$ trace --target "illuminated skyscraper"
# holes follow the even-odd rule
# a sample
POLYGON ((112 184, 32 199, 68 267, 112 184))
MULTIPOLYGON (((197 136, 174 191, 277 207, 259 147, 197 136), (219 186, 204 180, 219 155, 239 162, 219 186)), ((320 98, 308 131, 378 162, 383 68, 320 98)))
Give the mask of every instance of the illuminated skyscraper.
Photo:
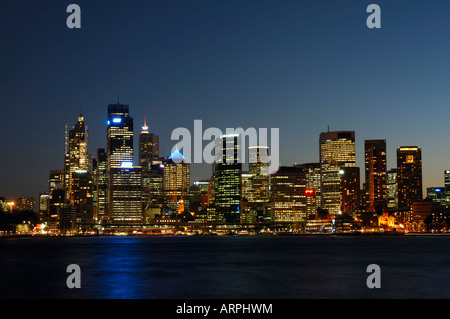
POLYGON ((267 222, 271 220, 271 215, 269 201, 270 203, 270 185, 269 162, 268 164, 269 156, 268 157, 269 147, 265 146, 249 146, 249 174, 251 175, 250 182, 250 194, 248 200, 247 210, 251 212, 251 215, 254 215, 254 222, 267 222))
POLYGON ((301 222, 306 221, 307 217, 306 198, 306 173, 304 168, 295 166, 291 167, 281 166, 277 172, 271 175, 271 189, 273 222, 301 222))
POLYGON ((368 192, 369 208, 371 212, 381 212, 386 205, 387 188, 386 181, 386 140, 365 140, 365 184, 367 192, 368 192))
POLYGON ((321 192, 321 185, 320 178, 321 180, 320 167, 320 163, 307 163, 303 164, 297 164, 293 166, 301 168, 305 171, 305 184, 306 204, 306 208, 307 216, 317 218, 317 210, 320 206, 321 192))
POLYGON ((342 213, 341 208, 341 202, 342 198, 341 193, 341 178, 339 173, 342 168, 349 167, 355 167, 356 156, 355 153, 355 131, 335 131, 321 133, 319 141, 320 149, 321 179, 321 207, 327 210, 331 214, 337 214, 342 213))
POLYGON ((139 137, 139 165, 142 167, 143 171, 149 170, 150 166, 154 160, 158 160, 159 156, 159 136, 150 133, 146 122, 146 118, 144 118, 144 125, 142 129, 141 133, 139 137))
POLYGON ((81 225, 83 230, 87 229, 87 225, 93 224, 93 199, 94 183, 92 174, 85 170, 76 170, 72 175, 72 198, 73 202, 72 206, 76 207, 77 220, 77 224, 81 225))
POLYGON ((159 158, 159 136, 156 135, 149 132, 149 128, 145 117, 144 118, 144 123, 139 139, 139 165, 142 167, 143 195, 142 199, 144 211, 151 208, 162 207, 163 202, 162 197, 163 199, 163 169, 165 161, 159 158))
POLYGON ((360 185, 360 171, 359 167, 342 167, 339 172, 341 180, 341 212, 350 214, 354 213, 356 209, 360 207, 360 196, 361 192, 360 185))
POLYGON ((112 104, 108 106, 107 135, 107 163, 108 185, 108 217, 111 225, 118 226, 137 226, 142 225, 142 168, 139 166, 133 166, 133 120, 129 115, 129 105, 119 104, 112 104))
POLYGON ((88 130, 81 113, 78 119, 78 121, 73 128, 69 131, 66 137, 66 143, 68 146, 65 156, 65 183, 66 195, 73 207, 74 204, 74 196, 72 188, 73 184, 73 173, 78 170, 88 170, 90 162, 88 152, 88 130))
POLYGON ((133 120, 129 115, 129 106, 121 104, 113 104, 108 106, 107 135, 107 163, 108 173, 112 167, 121 167, 122 162, 133 162, 133 120))
POLYGON ((112 167, 110 171, 110 180, 108 192, 109 194, 109 201, 108 205, 109 209, 109 217, 110 225, 115 226, 126 226, 130 227, 137 226, 141 226, 143 222, 142 217, 142 194, 141 167, 137 166, 132 166, 132 163, 124 162, 121 167, 112 167))
POLYGON ((423 200, 422 179, 422 170, 421 149, 415 146, 405 146, 397 149, 397 172, 398 194, 398 205, 399 209, 411 208, 413 202, 418 202, 423 200))
POLYGON ((226 223, 240 223, 241 202, 242 192, 241 181, 242 167, 240 146, 242 145, 240 140, 242 136, 235 134, 230 135, 224 135, 216 139, 215 156, 215 162, 213 165, 214 191, 214 197, 216 221, 226 223))
POLYGON ((107 205, 108 185, 107 162, 107 154, 103 148, 97 149, 97 166, 95 170, 95 178, 96 200, 96 206, 94 211, 94 215, 97 219, 102 220, 107 220, 107 205))
POLYGON ((188 163, 184 163, 185 157, 176 149, 169 158, 167 162, 164 166, 163 175, 164 173, 164 193, 169 210, 170 210, 179 214, 183 213, 185 209, 188 210, 189 204, 190 174, 190 166, 188 163))

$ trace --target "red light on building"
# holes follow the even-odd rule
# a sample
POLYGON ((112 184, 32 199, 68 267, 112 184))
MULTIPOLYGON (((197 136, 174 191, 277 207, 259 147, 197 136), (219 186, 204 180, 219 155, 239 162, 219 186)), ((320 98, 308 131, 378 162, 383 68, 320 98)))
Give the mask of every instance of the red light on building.
POLYGON ((307 189, 306 188, 305 193, 307 196, 311 196, 314 195, 314 190, 312 189, 307 189))

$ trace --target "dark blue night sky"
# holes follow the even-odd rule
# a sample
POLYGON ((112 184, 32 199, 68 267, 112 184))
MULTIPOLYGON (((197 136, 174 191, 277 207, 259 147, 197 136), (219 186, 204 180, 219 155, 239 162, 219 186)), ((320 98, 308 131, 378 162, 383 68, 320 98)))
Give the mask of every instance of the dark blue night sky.
MULTIPOLYGON (((363 145, 365 139, 387 139, 389 169, 396 166, 396 148, 405 145, 416 145, 422 148, 424 187, 443 186, 443 171, 450 168, 450 128, 447 123, 450 113, 450 1, 362 1, 358 0, 330 1, 283 1, 245 0, 210 1, 190 0, 177 1, 119 0, 114 1, 6 0, 0 3, 0 105, 1 109, 0 142, 0 196, 13 197, 34 196, 46 190, 49 170, 63 168, 64 124, 75 124, 81 108, 89 129, 89 152, 95 156, 97 148, 106 147, 106 117, 108 104, 118 102, 129 104, 131 116, 135 119, 136 140, 145 115, 152 131, 160 136, 162 153, 167 156, 175 142, 170 140, 171 131, 179 126, 193 129, 193 120, 202 119, 204 127, 280 128, 280 156, 282 165, 318 161, 319 133, 328 130, 355 130, 357 142, 357 165, 363 168, 363 145), (379 4, 382 11, 382 29, 368 29, 366 8, 371 3, 379 4), (66 7, 72 3, 81 5, 82 29, 68 29, 66 7)), ((195 164, 192 168, 192 180, 211 177, 211 167, 195 164)))

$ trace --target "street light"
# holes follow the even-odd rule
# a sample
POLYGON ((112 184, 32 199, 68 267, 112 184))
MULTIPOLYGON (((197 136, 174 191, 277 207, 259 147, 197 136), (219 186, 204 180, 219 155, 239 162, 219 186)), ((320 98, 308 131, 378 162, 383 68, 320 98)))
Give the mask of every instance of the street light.
POLYGON ((13 208, 15 205, 15 203, 13 202, 7 202, 7 204, 10 208, 10 212, 12 215, 13 208))

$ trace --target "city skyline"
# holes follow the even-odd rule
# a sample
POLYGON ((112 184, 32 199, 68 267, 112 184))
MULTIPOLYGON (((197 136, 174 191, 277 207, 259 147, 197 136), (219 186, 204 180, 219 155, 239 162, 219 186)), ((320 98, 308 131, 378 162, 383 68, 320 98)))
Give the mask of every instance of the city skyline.
MULTIPOLYGON (((367 3, 343 2, 299 3, 288 1, 276 6, 269 2, 217 3, 198 2, 199 6, 189 3, 177 2, 172 5, 154 2, 138 2, 132 7, 123 1, 109 2, 106 15, 102 2, 77 1, 82 9, 82 29, 70 30, 65 26, 67 1, 50 6, 19 1, 0 4, 2 47, 0 82, 3 89, 0 97, 4 118, 0 133, 6 137, 0 143, 6 155, 0 158, 1 174, 0 196, 11 198, 37 195, 46 189, 49 169, 63 169, 62 161, 64 124, 73 122, 81 110, 90 129, 89 153, 95 156, 97 148, 105 148, 106 117, 104 107, 117 99, 129 105, 138 126, 146 115, 149 128, 160 136, 161 155, 168 156, 175 142, 170 140, 170 132, 177 127, 192 128, 194 119, 202 119, 207 127, 280 127, 280 165, 318 162, 318 135, 329 127, 331 131, 351 130, 356 132, 356 166, 364 168, 364 140, 383 139, 387 141, 387 169, 396 168, 396 148, 414 144, 423 150, 423 188, 444 186, 443 171, 450 168, 450 144, 447 140, 446 117, 450 95, 447 89, 447 75, 450 71, 445 59, 450 51, 450 46, 444 40, 449 30, 445 14, 450 4, 440 2, 431 7, 422 3, 378 1, 383 13, 381 30, 369 30, 365 24, 367 3), (411 28, 411 21, 421 21, 416 29, 411 28), (372 119, 375 108, 378 121, 372 119), (118 20, 135 22, 117 24, 118 20)), ((192 164, 192 180, 210 178, 210 167, 192 164)))

